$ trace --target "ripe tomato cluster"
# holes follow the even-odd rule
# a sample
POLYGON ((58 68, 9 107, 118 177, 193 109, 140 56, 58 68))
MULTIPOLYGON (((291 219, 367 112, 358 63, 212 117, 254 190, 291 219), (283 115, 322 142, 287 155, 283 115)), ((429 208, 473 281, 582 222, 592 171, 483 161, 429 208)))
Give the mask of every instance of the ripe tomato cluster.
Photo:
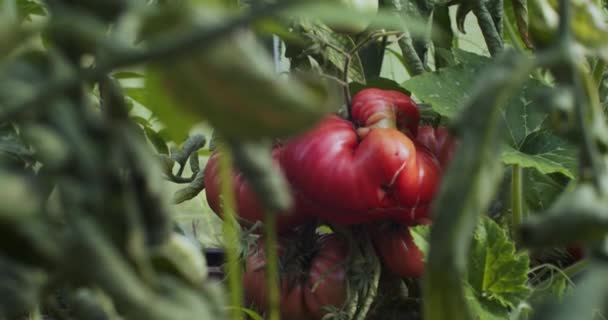
MULTIPOLYGON (((310 221, 321 221, 330 225, 366 225, 377 253, 385 268, 402 277, 419 277, 423 271, 422 252, 416 247, 408 227, 430 223, 430 206, 439 186, 442 169, 450 160, 456 144, 446 129, 420 125, 419 109, 412 99, 401 92, 369 88, 361 91, 352 98, 351 119, 330 115, 309 131, 276 145, 273 151, 273 159, 288 180, 295 200, 291 210, 278 216, 277 229, 281 235, 310 221)), ((318 305, 338 305, 346 299, 345 267, 341 264, 348 255, 344 241, 337 236, 322 238, 314 250, 307 257, 305 277, 289 285, 282 281, 281 310, 288 317, 293 310, 300 309, 295 313, 307 315, 306 319, 321 319, 324 313, 318 305), (315 293, 311 289, 318 273, 327 271, 332 267, 329 280, 322 281, 328 287, 315 293)), ((243 226, 247 227, 262 220, 264 211, 241 173, 234 171, 232 177, 238 215, 243 226)), ((251 293, 249 301, 263 309, 259 292, 263 292, 258 279, 266 260, 260 250, 254 250, 248 259, 245 277, 246 291, 251 293)), ((221 216, 218 154, 213 154, 205 170, 206 197, 211 208, 221 216)))

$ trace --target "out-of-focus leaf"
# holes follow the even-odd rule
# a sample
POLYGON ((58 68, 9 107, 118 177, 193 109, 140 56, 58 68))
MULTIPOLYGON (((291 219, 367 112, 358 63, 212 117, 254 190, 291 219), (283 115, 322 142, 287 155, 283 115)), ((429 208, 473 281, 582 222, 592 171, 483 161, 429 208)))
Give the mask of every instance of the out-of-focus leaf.
POLYGON ((144 130, 145 134, 148 139, 152 144, 158 153, 163 154, 169 154, 169 150, 166 141, 162 138, 158 132, 147 126, 144 126, 144 130))
POLYGON ((282 212, 291 207, 292 200, 289 186, 283 174, 276 165, 271 153, 271 144, 264 142, 259 143, 235 141, 230 140, 228 142, 234 161, 235 166, 239 169, 265 207, 273 212, 282 212))
POLYGON ((542 303, 537 307, 531 319, 534 320, 548 319, 557 320, 568 320, 572 319, 589 320, 601 319, 608 308, 608 270, 604 264, 598 263, 590 266, 577 286, 567 298, 563 299, 554 299, 547 303, 542 303))
MULTIPOLYGON (((608 41, 608 24, 606 20, 605 12, 594 1, 588 0, 571 2, 572 10, 572 21, 570 26, 576 40, 585 47, 596 49, 601 49, 605 48, 608 41)), ((529 4, 530 28, 530 34, 535 45, 545 46, 551 43, 555 39, 558 27, 559 19, 558 14, 559 0, 530 0, 529 4)))
MULTIPOLYGON (((149 90, 155 90, 171 99, 174 104, 151 107, 152 111, 165 123, 170 130, 174 127, 188 128, 193 122, 205 120, 225 136, 248 140, 290 136, 308 128, 316 123, 326 113, 327 93, 319 86, 313 87, 301 81, 279 78, 275 73, 272 61, 251 33, 239 30, 212 47, 174 60, 157 63, 148 71, 147 86, 149 90)), ((169 24, 168 31, 161 34, 144 34, 145 39, 154 38, 180 37, 185 27, 191 26, 194 18, 190 12, 182 12, 178 14, 161 16, 160 19, 169 24)), ((204 21, 219 21, 221 12, 202 12, 204 21)))
POLYGON ((430 320, 455 319, 473 319, 462 283, 466 278, 470 244, 480 215, 487 210, 498 188, 502 175, 498 142, 504 138, 505 130, 500 114, 501 109, 526 81, 533 66, 512 53, 505 53, 493 66, 481 74, 464 111, 460 113, 456 125, 460 141, 459 147, 444 176, 433 210, 434 223, 431 232, 430 243, 431 247, 424 277, 423 290, 425 318, 430 320))
POLYGON ((201 249, 193 242, 185 236, 173 232, 166 242, 162 246, 157 249, 153 259, 156 266, 160 269, 176 273, 187 281, 192 285, 196 287, 202 285, 207 276, 207 263, 201 249))
POLYGON ((608 231, 608 216, 605 209, 607 199, 600 197, 590 184, 580 184, 573 191, 562 194, 559 198, 546 212, 532 216, 523 223, 519 230, 522 243, 530 247, 565 247, 583 243, 587 243, 603 239, 608 231))
POLYGON ((123 71, 121 72, 117 72, 112 74, 112 78, 113 77, 116 79, 122 80, 129 79, 142 79, 144 78, 144 74, 136 72, 127 71, 123 71))
POLYGON ((33 216, 40 212, 41 207, 41 203, 37 200, 34 185, 24 176, 4 170, 0 170, 0 204, 0 222, 3 216, 12 217, 20 217, 33 216))
POLYGON ((38 305, 43 288, 47 281, 48 276, 41 270, 10 260, 3 256, 0 256, 0 295, 3 299, 0 299, 0 318, 7 319, 16 319, 22 317, 33 310, 38 305))

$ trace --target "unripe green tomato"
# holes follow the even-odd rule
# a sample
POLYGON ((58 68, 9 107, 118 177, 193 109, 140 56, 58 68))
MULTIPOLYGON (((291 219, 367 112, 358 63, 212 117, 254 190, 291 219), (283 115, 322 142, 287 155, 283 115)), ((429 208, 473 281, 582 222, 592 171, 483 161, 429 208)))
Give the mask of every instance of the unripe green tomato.
POLYGON ((375 15, 378 11, 379 5, 379 0, 333 0, 338 4, 350 10, 357 12, 358 13, 367 14, 371 15, 369 19, 355 19, 358 21, 352 21, 345 25, 339 25, 331 26, 333 30, 340 33, 353 34, 357 34, 363 31, 368 27, 371 22, 371 16, 375 15))

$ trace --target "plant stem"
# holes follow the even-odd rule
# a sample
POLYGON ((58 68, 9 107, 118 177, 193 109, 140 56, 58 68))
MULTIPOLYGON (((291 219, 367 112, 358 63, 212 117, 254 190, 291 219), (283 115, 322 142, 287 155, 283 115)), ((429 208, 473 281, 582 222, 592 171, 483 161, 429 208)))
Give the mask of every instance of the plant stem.
POLYGON ((523 169, 518 165, 513 165, 512 168, 511 195, 512 224, 511 226, 512 234, 515 229, 522 223, 524 217, 523 202, 523 184, 522 173, 523 169))
POLYGON ((491 55, 494 56, 503 51, 503 43, 502 38, 494 21, 491 14, 486 6, 484 1, 480 0, 477 0, 473 8, 473 12, 477 18, 478 22, 486 43, 491 55))
POLYGON ((589 260, 587 259, 583 259, 563 269, 564 274, 571 278, 577 275, 583 271, 587 268, 589 264, 589 260))
POLYGON ((280 320, 279 305, 280 294, 279 291, 279 280, 277 247, 276 224, 276 213, 267 210, 264 219, 264 239, 266 263, 266 277, 268 290, 269 320, 280 320))
MULTIPOLYGON (((404 21, 403 26, 403 33, 398 42, 400 49, 401 47, 402 54, 406 63, 406 67, 410 76, 413 76, 421 74, 425 71, 423 63, 420 57, 419 57, 413 44, 413 41, 410 33, 404 21)), ((403 7, 402 0, 389 0, 389 6, 393 13, 399 17, 403 19, 402 15, 403 7)))
POLYGON ((238 224, 235 218, 234 207, 235 209, 235 202, 232 178, 232 161, 229 149, 220 144, 219 147, 221 154, 219 162, 220 168, 220 183, 223 207, 222 210, 224 241, 224 245, 227 259, 227 272, 231 306, 234 307, 231 311, 231 319, 240 320, 244 318, 239 308, 243 305, 243 297, 241 285, 241 276, 242 272, 239 260, 239 237, 238 224))
POLYGON ((596 64, 594 65, 593 72, 593 80, 594 78, 596 85, 597 83, 598 90, 602 85, 604 72, 608 64, 607 64, 605 60, 600 57, 599 59, 598 57, 596 64))

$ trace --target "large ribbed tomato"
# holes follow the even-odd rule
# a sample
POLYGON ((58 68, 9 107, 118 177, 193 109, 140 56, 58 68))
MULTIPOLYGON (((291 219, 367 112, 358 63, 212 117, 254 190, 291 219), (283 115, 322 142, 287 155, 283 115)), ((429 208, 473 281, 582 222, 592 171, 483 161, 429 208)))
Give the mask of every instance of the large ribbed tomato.
POLYGON ((456 148, 456 141, 445 127, 441 127, 435 128, 431 126, 422 126, 418 128, 418 133, 416 137, 416 140, 429 149, 438 159, 442 167, 445 167, 452 158, 456 148))
POLYGON ((352 111, 352 122, 333 115, 327 117, 313 129, 285 143, 279 158, 281 166, 295 191, 308 201, 323 209, 315 212, 319 217, 332 223, 351 224, 362 223, 386 217, 408 224, 414 224, 426 221, 429 205, 436 191, 441 173, 438 161, 428 149, 413 140, 416 135, 420 116, 417 107, 408 96, 400 92, 375 89, 364 89, 353 98, 352 111))
POLYGON ((402 225, 396 224, 385 224, 381 225, 373 226, 371 234, 373 243, 382 262, 391 272, 402 277, 419 277, 423 274, 424 268, 423 254, 415 244, 412 236, 408 228, 402 225))
MULTIPOLYGON (((240 224, 245 227, 251 227, 254 223, 263 221, 264 215, 264 211, 255 194, 243 176, 241 172, 233 170, 232 175, 232 181, 236 204, 236 212, 239 217, 240 224)), ((221 189, 219 171, 219 153, 214 153, 209 159, 204 172, 204 176, 205 190, 208 203, 212 210, 221 217, 222 207, 220 199, 221 189)), ((282 233, 288 231, 294 227, 299 225, 309 219, 310 215, 302 214, 307 210, 302 207, 303 202, 296 198, 296 202, 292 210, 278 215, 277 220, 277 232, 282 233)), ((273 157, 276 159, 281 151, 280 147, 273 150, 273 157)))
MULTIPOLYGON (((348 257, 348 244, 337 236, 333 234, 321 236, 311 252, 299 252, 295 254, 286 254, 286 249, 281 241, 279 245, 279 255, 283 272, 280 277, 280 311, 283 319, 296 320, 320 320, 328 313, 325 307, 332 306, 339 308, 343 306, 347 298, 347 280, 346 265, 348 257)), ((267 293, 265 268, 266 262, 262 241, 259 241, 247 259, 243 282, 246 301, 255 308, 262 312, 267 312, 267 293)))

